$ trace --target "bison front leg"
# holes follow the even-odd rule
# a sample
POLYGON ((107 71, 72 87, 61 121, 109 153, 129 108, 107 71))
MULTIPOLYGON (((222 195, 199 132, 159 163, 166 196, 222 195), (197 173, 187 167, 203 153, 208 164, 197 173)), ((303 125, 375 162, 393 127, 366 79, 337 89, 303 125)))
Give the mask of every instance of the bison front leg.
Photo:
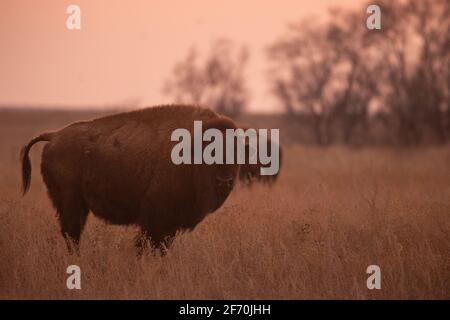
POLYGON ((141 257, 148 248, 149 246, 149 237, 146 235, 146 231, 142 230, 136 235, 135 240, 136 256, 141 257))
POLYGON ((175 232, 170 232, 164 235, 146 230, 141 230, 135 239, 135 243, 136 251, 138 257, 142 256, 145 251, 150 247, 151 247, 161 254, 163 256, 165 255, 167 250, 171 245, 175 236, 175 232))
POLYGON ((164 236, 158 237, 154 236, 150 238, 150 243, 151 243, 153 248, 154 248, 160 252, 162 256, 166 255, 167 251, 170 247, 172 245, 175 235, 175 233, 171 233, 169 234, 164 236))
POLYGON ((162 193, 156 195, 149 192, 145 197, 140 210, 139 217, 136 222, 136 225, 140 226, 141 231, 135 242, 137 250, 138 256, 141 255, 150 246, 162 255, 164 256, 172 243, 178 228, 178 224, 174 218, 176 212, 172 206, 174 201, 167 197, 167 194, 162 193), (145 199, 159 199, 157 201, 149 201, 145 199))

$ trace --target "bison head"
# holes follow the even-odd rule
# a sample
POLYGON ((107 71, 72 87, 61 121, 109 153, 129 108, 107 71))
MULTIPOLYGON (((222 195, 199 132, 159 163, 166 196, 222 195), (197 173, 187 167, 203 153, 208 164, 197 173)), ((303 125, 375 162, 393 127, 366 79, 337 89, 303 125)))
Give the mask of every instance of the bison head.
MULTIPOLYGON (((196 166, 195 175, 197 175, 202 185, 202 190, 204 190, 200 196, 207 201, 202 201, 202 203, 207 204, 207 212, 213 212, 221 206, 231 192, 236 182, 239 169, 236 159, 234 159, 234 164, 226 164, 225 158, 227 150, 225 141, 226 129, 236 129, 235 123, 227 117, 221 116, 221 117, 207 121, 204 125, 204 130, 213 128, 221 131, 224 140, 223 147, 224 164, 219 164, 215 163, 210 165, 204 164, 196 166)), ((210 142, 203 142, 203 148, 206 148, 210 142)), ((234 154, 236 158, 236 149, 234 154)))

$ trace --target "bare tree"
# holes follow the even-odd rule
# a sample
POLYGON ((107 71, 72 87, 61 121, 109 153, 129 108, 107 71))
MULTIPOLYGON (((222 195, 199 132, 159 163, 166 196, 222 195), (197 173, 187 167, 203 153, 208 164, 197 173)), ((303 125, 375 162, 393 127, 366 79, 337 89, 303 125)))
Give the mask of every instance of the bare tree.
POLYGON ((317 143, 323 145, 332 142, 331 125, 338 120, 343 123, 344 131, 344 140, 349 143, 354 129, 357 125, 366 123, 368 112, 368 106, 376 91, 377 87, 372 75, 372 65, 365 60, 361 28, 362 20, 360 15, 334 10, 332 16, 333 20, 324 25, 318 25, 309 21, 290 26, 289 30, 287 35, 274 43, 269 50, 269 56, 274 63, 275 67, 271 73, 274 91, 290 115, 306 115, 311 118, 317 143))
POLYGON ((167 81, 163 89, 164 93, 170 96, 178 103, 183 103, 201 105, 210 107, 221 113, 236 117, 246 107, 248 100, 248 91, 245 84, 244 73, 246 64, 248 60, 248 50, 244 47, 236 49, 232 42, 224 39, 215 42, 212 46, 209 53, 203 61, 199 61, 199 54, 195 49, 191 49, 186 58, 175 65, 172 76, 167 81))
POLYGON ((337 121, 341 123, 344 142, 350 142, 358 125, 367 132, 369 117, 369 107, 377 101, 378 111, 383 110, 388 114, 388 124, 392 130, 392 137, 403 144, 419 144, 431 131, 435 140, 442 143, 448 141, 450 134, 450 108, 449 104, 450 90, 450 0, 396 1, 382 0, 378 2, 382 13, 382 30, 368 30, 365 25, 367 16, 363 8, 357 11, 332 11, 328 21, 322 24, 306 21, 290 26, 287 34, 275 42, 268 51, 273 65, 270 75, 274 91, 288 113, 294 116, 305 114, 312 122, 317 142, 322 145, 332 142, 331 125, 337 121))
POLYGON ((450 3, 446 0, 429 0, 417 1, 410 0, 403 2, 381 1, 383 17, 383 32, 377 33, 367 32, 367 39, 371 48, 381 57, 379 61, 382 71, 379 76, 379 81, 383 83, 383 102, 388 108, 396 127, 396 134, 404 144, 419 144, 424 137, 425 130, 433 131, 437 141, 442 143, 448 140, 449 132, 448 127, 449 91, 450 27, 450 3))

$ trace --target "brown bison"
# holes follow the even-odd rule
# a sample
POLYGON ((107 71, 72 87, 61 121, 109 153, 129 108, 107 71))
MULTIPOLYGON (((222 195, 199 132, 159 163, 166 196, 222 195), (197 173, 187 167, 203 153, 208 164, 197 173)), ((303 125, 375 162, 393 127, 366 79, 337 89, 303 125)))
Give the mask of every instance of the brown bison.
MULTIPOLYGON (((239 179, 241 183, 245 186, 250 186, 256 183, 262 183, 271 186, 275 183, 279 175, 279 172, 273 175, 261 175, 260 169, 265 166, 258 161, 256 164, 251 164, 249 160, 251 152, 257 152, 254 150, 250 150, 248 143, 246 143, 245 147, 245 154, 246 158, 245 163, 240 165, 239 174, 239 179)), ((282 158, 282 149, 279 145, 279 170, 281 170, 282 158)), ((269 155, 271 152, 271 139, 267 136, 267 148, 269 155)), ((252 129, 246 125, 241 125, 240 128, 244 130, 252 129)), ((257 133, 257 135, 259 130, 255 129, 257 133)))
POLYGON ((234 164, 192 165, 184 164, 176 165, 171 162, 171 150, 176 143, 171 141, 171 134, 175 129, 184 128, 192 133, 194 120, 202 120, 204 129, 215 128, 223 132, 227 129, 235 129, 236 125, 233 121, 210 110, 197 107, 177 105, 173 106, 161 106, 107 116, 89 121, 76 122, 58 131, 41 134, 30 141, 22 150, 23 193, 26 193, 30 185, 31 167, 28 154, 31 147, 39 141, 48 141, 43 150, 41 165, 41 173, 58 216, 62 234, 66 240, 70 253, 74 249, 78 252, 80 237, 88 216, 89 211, 110 223, 121 225, 137 225, 142 230, 136 239, 136 246, 140 254, 149 240, 153 246, 161 250, 168 245, 178 230, 191 230, 209 214, 218 209, 224 202, 233 188, 237 177, 239 166, 234 164))

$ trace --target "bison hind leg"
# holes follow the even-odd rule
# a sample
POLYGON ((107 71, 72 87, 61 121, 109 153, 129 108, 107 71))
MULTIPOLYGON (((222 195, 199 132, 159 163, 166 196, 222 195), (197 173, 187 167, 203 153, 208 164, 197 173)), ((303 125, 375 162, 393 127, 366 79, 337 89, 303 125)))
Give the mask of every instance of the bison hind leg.
POLYGON ((89 211, 89 210, 82 197, 80 192, 64 190, 53 191, 50 187, 49 189, 49 195, 56 209, 62 235, 65 240, 69 254, 75 254, 79 255, 79 244, 82 232, 86 223, 89 211))
POLYGON ((66 199, 66 201, 62 207, 58 212, 61 230, 61 232, 66 242, 67 247, 70 254, 75 253, 79 255, 79 245, 82 232, 86 223, 89 210, 83 202, 82 199, 77 197, 77 198, 66 199))
POLYGON ((82 231, 86 223, 89 209, 82 192, 82 173, 80 165, 81 160, 76 149, 74 152, 68 152, 67 146, 60 141, 59 144, 53 141, 45 146, 42 154, 41 171, 44 181, 47 187, 49 197, 56 209, 61 231, 67 245, 69 253, 79 253, 79 243, 82 231))

